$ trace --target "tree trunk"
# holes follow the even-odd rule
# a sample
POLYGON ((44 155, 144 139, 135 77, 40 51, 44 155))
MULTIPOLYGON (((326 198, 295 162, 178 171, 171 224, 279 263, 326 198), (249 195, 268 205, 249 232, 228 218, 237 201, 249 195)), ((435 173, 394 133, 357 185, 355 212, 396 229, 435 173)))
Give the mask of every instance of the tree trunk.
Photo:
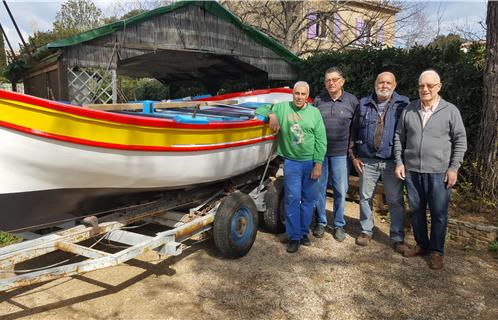
POLYGON ((479 138, 476 145, 476 153, 477 167, 476 184, 480 191, 495 199, 498 197, 498 161, 497 157, 498 147, 498 1, 488 1, 487 16, 486 66, 484 77, 484 104, 481 117, 480 124, 479 138))

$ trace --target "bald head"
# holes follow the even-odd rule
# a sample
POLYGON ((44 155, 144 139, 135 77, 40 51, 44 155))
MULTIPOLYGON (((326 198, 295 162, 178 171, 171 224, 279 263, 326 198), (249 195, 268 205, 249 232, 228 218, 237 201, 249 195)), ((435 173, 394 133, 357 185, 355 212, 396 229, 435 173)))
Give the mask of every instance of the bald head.
POLYGON ((387 72, 383 72, 379 74, 378 75, 376 79, 376 83, 379 79, 380 78, 387 78, 385 77, 392 79, 394 83, 396 82, 395 75, 391 72, 385 71, 387 72))
POLYGON ((432 70, 427 70, 422 72, 419 78, 419 96, 421 101, 424 106, 429 106, 434 105, 438 101, 439 97, 439 92, 441 89, 441 80, 439 75, 436 71, 432 70))
POLYGON ((386 101, 390 99, 396 87, 396 80, 394 74, 390 72, 381 72, 377 77, 375 83, 375 90, 378 102, 386 101))

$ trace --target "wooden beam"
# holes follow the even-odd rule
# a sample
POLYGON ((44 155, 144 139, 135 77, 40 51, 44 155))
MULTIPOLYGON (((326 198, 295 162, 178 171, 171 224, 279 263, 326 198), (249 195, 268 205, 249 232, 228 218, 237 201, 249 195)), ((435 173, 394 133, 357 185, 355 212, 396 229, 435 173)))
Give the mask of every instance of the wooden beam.
MULTIPOLYGON (((161 108, 165 109, 174 108, 191 107, 195 107, 215 105, 232 105, 237 103, 237 100, 221 100, 219 101, 191 101, 169 102, 158 102, 154 103, 154 108, 161 108)), ((87 104, 82 106, 90 109, 110 111, 125 110, 141 110, 144 104, 138 103, 124 103, 120 104, 87 104)))

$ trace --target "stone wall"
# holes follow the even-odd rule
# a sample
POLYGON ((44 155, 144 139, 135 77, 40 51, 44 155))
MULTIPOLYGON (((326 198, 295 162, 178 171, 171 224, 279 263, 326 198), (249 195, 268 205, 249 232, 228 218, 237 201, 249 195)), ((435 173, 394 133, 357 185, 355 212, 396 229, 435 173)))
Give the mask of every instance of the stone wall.
MULTIPOLYGON (((448 224, 448 235, 451 239, 476 248, 487 248, 490 242, 498 241, 498 227, 494 226, 471 223, 449 218, 448 224)), ((381 215, 387 215, 388 210, 383 191, 383 185, 379 182, 377 185, 373 203, 374 210, 381 215)), ((359 196, 358 190, 359 188, 359 181, 358 177, 351 176, 349 180, 349 184, 348 199, 352 201, 359 201, 359 196)), ((409 219, 406 219, 406 227, 410 228, 410 224, 409 219)))
POLYGON ((476 247, 483 247, 487 248, 490 242, 498 240, 498 227, 467 222, 465 222, 450 218, 448 222, 448 233, 451 239, 459 241, 471 246, 476 247))

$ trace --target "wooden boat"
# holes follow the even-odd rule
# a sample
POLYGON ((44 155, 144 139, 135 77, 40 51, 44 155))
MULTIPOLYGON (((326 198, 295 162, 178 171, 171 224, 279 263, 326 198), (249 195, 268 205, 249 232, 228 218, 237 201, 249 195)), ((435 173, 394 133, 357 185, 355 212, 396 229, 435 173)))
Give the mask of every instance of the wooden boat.
POLYGON ((254 117, 253 108, 259 104, 292 100, 292 91, 286 87, 225 95, 188 102, 154 103, 148 101, 141 104, 107 105, 113 111, 103 111, 50 101, 26 95, 0 90, 0 230, 13 231, 50 225, 130 201, 130 195, 138 196, 151 191, 189 188, 196 185, 217 182, 251 170, 265 163, 271 155, 274 137, 265 123, 254 117), (226 106, 224 102, 228 99, 237 101, 237 106, 226 106))

